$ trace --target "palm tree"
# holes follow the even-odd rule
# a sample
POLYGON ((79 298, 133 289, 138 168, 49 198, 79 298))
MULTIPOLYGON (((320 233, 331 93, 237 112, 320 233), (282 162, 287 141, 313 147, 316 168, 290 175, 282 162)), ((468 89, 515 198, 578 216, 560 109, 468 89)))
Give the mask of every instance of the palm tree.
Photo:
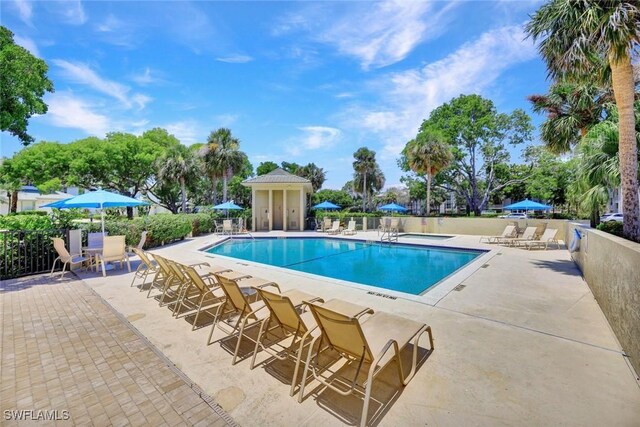
POLYGON ((227 184, 229 179, 242 167, 243 159, 242 153, 239 150, 239 140, 231 135, 231 131, 226 128, 220 128, 211 132, 208 138, 207 143, 201 151, 207 172, 212 179, 214 203, 216 203, 217 183, 219 178, 223 178, 223 202, 227 202, 227 184))
POLYGON ((573 146, 577 145, 591 127, 598 123, 602 118, 603 108, 608 97, 609 93, 590 82, 580 83, 575 83, 567 81, 560 81, 552 84, 547 95, 532 95, 527 98, 533 105, 533 110, 537 113, 547 113, 547 120, 541 125, 541 137, 548 150, 555 154, 562 154, 570 151, 573 146))
POLYGON ((355 161, 353 163, 353 167, 355 172, 354 177, 354 188, 361 188, 361 193, 363 196, 362 207, 363 213, 366 209, 367 195, 372 184, 367 185, 367 178, 377 166, 375 158, 375 151, 370 150, 366 147, 360 147, 354 154, 355 161))
POLYGON ((449 166, 453 159, 453 156, 445 137, 441 132, 428 128, 420 131, 416 138, 408 142, 403 151, 403 155, 406 157, 409 168, 417 174, 424 175, 427 182, 426 207, 426 215, 429 216, 431 209, 431 186, 433 177, 439 172, 449 166))
POLYGON ((299 176, 309 179, 311 182, 314 193, 318 191, 322 186, 326 179, 326 175, 324 170, 313 163, 310 163, 302 167, 297 170, 296 173, 299 176))
POLYGON ((640 209, 638 189, 638 169, 634 109, 634 73, 631 57, 640 40, 640 7, 637 2, 613 0, 552 0, 540 8, 526 25, 526 32, 536 40, 540 40, 539 50, 546 62, 550 75, 555 78, 571 78, 580 81, 589 81, 599 76, 602 84, 610 80, 619 114, 619 157, 624 218, 622 235, 631 240, 640 241, 640 209), (603 74, 601 64, 604 60, 609 66, 603 74))
POLYGON ((157 160, 158 175, 158 179, 167 182, 176 182, 180 183, 182 213, 186 212, 187 194, 186 186, 188 182, 195 178, 198 168, 196 160, 191 151, 185 146, 180 144, 169 148, 163 156, 157 160))

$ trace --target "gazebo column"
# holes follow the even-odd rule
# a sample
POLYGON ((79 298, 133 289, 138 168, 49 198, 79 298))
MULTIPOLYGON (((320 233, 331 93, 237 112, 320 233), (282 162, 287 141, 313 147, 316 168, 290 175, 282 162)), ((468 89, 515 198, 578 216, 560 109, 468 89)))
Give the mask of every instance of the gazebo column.
POLYGON ((252 185, 251 189, 252 193, 251 203, 252 213, 252 231, 257 231, 257 212, 258 210, 256 206, 256 190, 252 185))
POLYGON ((283 188, 283 213, 282 211, 283 219, 283 231, 287 231, 288 225, 288 220, 287 199, 287 190, 283 188))
POLYGON ((268 215, 269 231, 273 231, 273 202, 272 189, 269 189, 268 202, 268 215))
POLYGON ((304 187, 300 189, 300 195, 299 216, 299 229, 300 231, 304 231, 304 215, 306 208, 305 210, 304 195, 305 195, 304 191, 304 187))

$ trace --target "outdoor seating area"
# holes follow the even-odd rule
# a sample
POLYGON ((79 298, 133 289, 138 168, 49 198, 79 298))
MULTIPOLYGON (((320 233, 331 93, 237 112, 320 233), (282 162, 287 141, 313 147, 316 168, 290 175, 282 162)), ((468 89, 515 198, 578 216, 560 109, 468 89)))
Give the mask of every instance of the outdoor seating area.
POLYGON ((519 230, 517 222, 513 225, 507 225, 502 234, 494 236, 481 236, 479 242, 483 242, 491 244, 498 244, 529 249, 540 248, 545 250, 549 249, 550 244, 554 244, 556 249, 560 249, 560 244, 557 238, 558 229, 548 228, 546 223, 539 224, 536 226, 526 227, 523 231, 519 230))
POLYGON ((193 330, 202 327, 198 322, 205 314, 210 320, 211 327, 206 345, 236 339, 230 365, 251 357, 250 368, 269 363, 269 359, 256 363, 256 359, 263 350, 278 361, 288 357, 296 361, 290 384, 290 396, 298 392, 297 400, 301 402, 305 397, 304 391, 308 376, 312 376, 325 386, 343 393, 334 385, 335 379, 327 380, 320 378, 319 372, 330 372, 332 365, 336 371, 344 369, 344 362, 355 367, 356 371, 347 394, 352 394, 356 389, 365 392, 360 426, 366 424, 373 380, 389 363, 395 363, 402 387, 407 385, 416 372, 418 365, 418 351, 424 332, 430 337, 428 347, 421 357, 425 359, 435 350, 431 326, 340 299, 327 300, 296 289, 282 291, 276 282, 204 262, 187 265, 162 256, 135 249, 142 262, 130 285, 146 292, 147 298, 156 298, 159 307, 167 307, 174 318, 190 318, 193 330), (403 367, 402 352, 410 342, 412 351, 410 368, 403 367), (252 352, 240 356, 243 339, 251 341, 252 352), (360 385, 357 381, 361 372, 367 380, 360 385), (322 357, 326 352, 333 353, 333 358, 322 357), (282 348, 283 341, 291 342, 282 348), (323 368, 317 367, 321 359, 323 368))

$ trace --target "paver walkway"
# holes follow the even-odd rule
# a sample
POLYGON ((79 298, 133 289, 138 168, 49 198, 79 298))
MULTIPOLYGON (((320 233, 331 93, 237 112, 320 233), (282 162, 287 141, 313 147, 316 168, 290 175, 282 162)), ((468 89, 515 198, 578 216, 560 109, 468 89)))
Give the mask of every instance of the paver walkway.
POLYGON ((80 280, 70 278, 63 281, 52 281, 46 275, 15 280, 0 282, 0 409, 1 425, 12 425, 16 416, 32 418, 52 416, 76 425, 202 425, 213 426, 234 425, 233 420, 194 385, 121 318, 96 294, 80 280))

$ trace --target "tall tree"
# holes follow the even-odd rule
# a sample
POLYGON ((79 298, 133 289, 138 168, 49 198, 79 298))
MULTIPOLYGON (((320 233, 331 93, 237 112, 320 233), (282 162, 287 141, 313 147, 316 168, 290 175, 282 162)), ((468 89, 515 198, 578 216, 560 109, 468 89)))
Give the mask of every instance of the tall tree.
POLYGON ((634 108, 635 87, 632 57, 640 42, 640 7, 637 1, 596 0, 552 0, 537 10, 525 27, 528 34, 539 41, 539 51, 547 63, 549 74, 555 78, 566 78, 585 82, 600 76, 600 82, 606 82, 610 80, 619 114, 619 157, 624 220, 623 225, 623 235, 629 239, 640 241, 640 207, 638 189, 638 171, 634 108), (602 61, 608 63, 608 71, 602 74, 602 61))
MULTIPOLYGON (((213 192, 216 193, 217 179, 222 177, 223 183, 223 202, 227 202, 227 190, 228 180, 242 167, 243 161, 242 153, 239 150, 240 141, 232 135, 230 129, 226 128, 220 128, 211 132, 208 138, 207 143, 202 152, 206 169, 212 178, 213 192)), ((215 196, 214 197, 214 203, 216 203, 215 196)))
POLYGON ((568 152, 584 137, 589 129, 602 120, 603 108, 607 99, 607 92, 591 82, 575 83, 567 81, 554 82, 549 89, 549 93, 545 95, 532 95, 527 98, 532 102, 534 112, 547 114, 547 119, 541 126, 541 137, 546 146, 552 153, 561 154, 568 152))
POLYGON ((375 157, 376 152, 364 147, 360 147, 354 154, 355 161, 353 162, 354 174, 354 188, 362 194, 362 208, 363 212, 366 211, 367 201, 367 197, 373 188, 371 177, 374 171, 378 166, 375 157))
POLYGON ((303 177, 310 180, 313 188, 313 192, 317 192, 322 186, 326 179, 326 175, 324 170, 313 163, 310 163, 300 168, 296 171, 296 175, 303 177))
POLYGON ((0 130, 7 131, 20 139, 23 145, 28 145, 35 139, 27 133, 28 120, 34 114, 46 114, 47 106, 42 99, 45 93, 54 91, 53 83, 47 77, 48 66, 43 60, 35 57, 28 51, 22 47, 15 44, 13 37, 13 33, 4 26, 0 26, 0 130))
POLYGON ((182 144, 179 144, 169 148, 156 162, 157 174, 157 179, 166 183, 178 182, 180 186, 182 213, 186 212, 187 208, 187 186, 197 177, 198 165, 195 158, 190 150, 182 144))
POLYGON ((452 154, 444 134, 440 131, 429 128, 425 128, 420 131, 415 139, 408 142, 402 153, 405 156, 408 167, 416 174, 424 177, 427 185, 426 198, 426 215, 429 216, 431 209, 431 190, 433 177, 439 172, 449 166, 453 159, 452 154))
POLYGON ((529 117, 521 110, 517 109, 510 114, 498 113, 492 101, 477 95, 462 95, 432 111, 429 118, 422 123, 421 130, 431 129, 442 132, 450 143, 454 159, 450 166, 444 173, 447 182, 441 186, 448 191, 454 192, 464 200, 475 215, 479 215, 493 193, 508 185, 513 184, 513 181, 501 182, 497 180, 496 167, 508 161, 510 157, 505 145, 517 145, 531 139, 532 127, 529 117))

